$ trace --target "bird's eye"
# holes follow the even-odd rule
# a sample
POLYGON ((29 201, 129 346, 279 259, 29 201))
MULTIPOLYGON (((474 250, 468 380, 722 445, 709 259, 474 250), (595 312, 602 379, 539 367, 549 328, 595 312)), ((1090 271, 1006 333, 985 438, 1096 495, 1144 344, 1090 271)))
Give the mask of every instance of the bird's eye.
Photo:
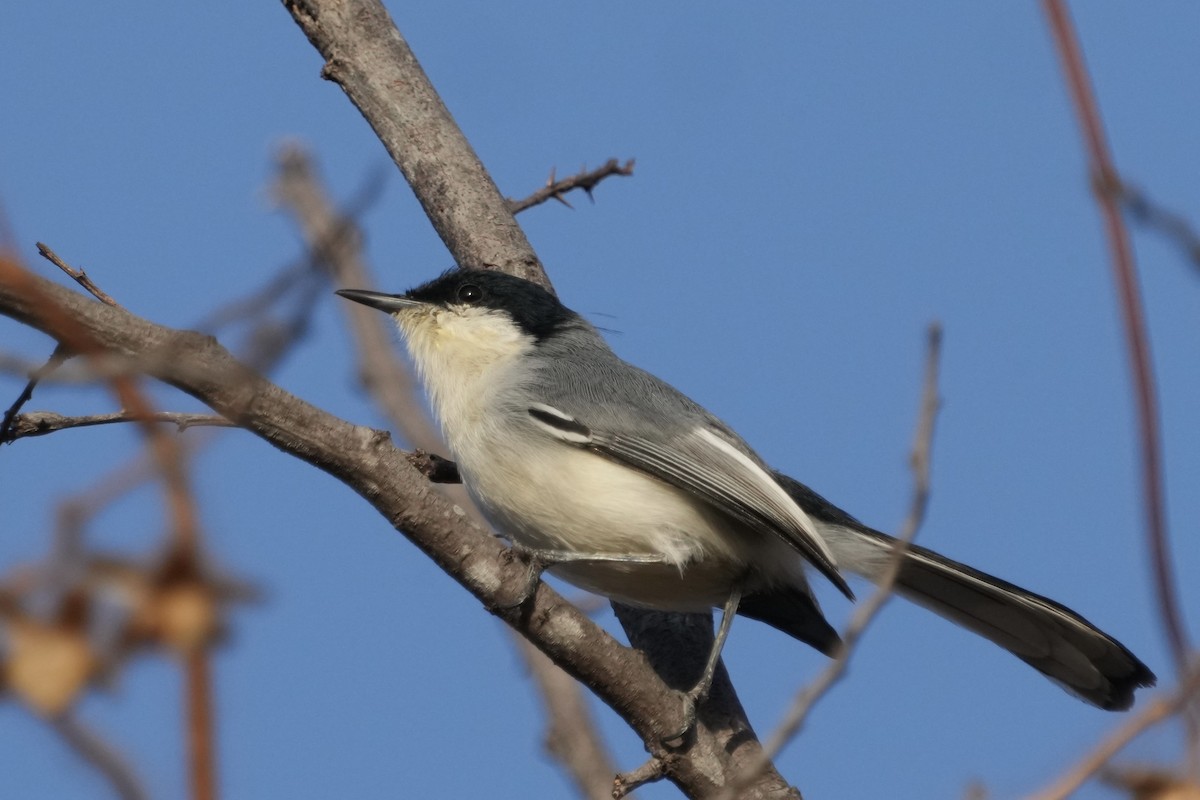
POLYGON ((472 284, 466 284, 458 288, 457 297, 460 302, 468 304, 474 304, 479 302, 483 296, 483 291, 479 286, 472 284))

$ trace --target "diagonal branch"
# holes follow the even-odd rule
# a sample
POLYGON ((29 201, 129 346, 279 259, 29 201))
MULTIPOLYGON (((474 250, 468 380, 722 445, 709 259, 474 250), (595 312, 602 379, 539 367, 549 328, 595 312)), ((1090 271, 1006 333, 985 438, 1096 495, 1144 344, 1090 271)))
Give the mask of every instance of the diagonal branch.
POLYGON ((1096 196, 1104 223, 1112 258, 1113 277, 1117 287, 1129 354, 1132 381, 1138 413, 1142 466, 1142 490, 1147 540, 1152 559, 1160 614, 1179 675, 1187 669, 1189 646, 1178 600, 1165 514, 1158 401, 1148 334, 1131 244, 1118 204, 1121 182, 1110 154, 1099 112, 1069 12, 1062 0, 1042 0, 1049 22, 1081 128, 1096 196))
MULTIPOLYGON (((97 304, 38 276, 28 275, 20 285, 0 279, 0 313, 56 336, 55 322, 39 310, 39 303, 53 302, 95 342, 126 358, 152 365, 153 376, 193 396, 282 451, 327 472, 354 490, 487 608, 590 688, 634 729, 652 751, 670 765, 670 777, 691 796, 710 794, 721 777, 719 762, 702 762, 662 744, 660 737, 682 725, 679 699, 649 666, 643 654, 622 646, 544 583, 522 608, 512 604, 526 589, 527 570, 523 562, 511 559, 501 542, 463 519, 390 442, 387 434, 345 422, 292 395, 241 365, 210 336, 158 326, 125 311, 97 304)), ((740 757, 757 751, 757 741, 744 735, 731 742, 721 731, 699 730, 696 737, 710 759, 740 757)))
POLYGON ((148 800, 148 794, 125 757, 96 732, 74 715, 69 712, 52 720, 51 724, 54 729, 73 749, 79 756, 91 764, 107 778, 120 800, 148 800))
MULTIPOLYGON (((939 391, 939 378, 942 329, 937 322, 930 324, 927 333, 927 351, 921 400, 910 459, 913 476, 913 492, 909 512, 888 563, 873 593, 855 612, 848 626, 841 636, 841 643, 835 656, 814 681, 799 692, 778 728, 766 742, 763 749, 763 760, 773 758, 799 733, 813 708, 843 676, 854 651, 865 632, 890 599, 910 544, 924 521, 929 500, 932 442, 937 413, 940 406, 939 391)), ((722 800, 733 800, 741 780, 722 794, 722 800)), ((760 768, 762 764, 754 764, 750 772, 760 768)))
MULTIPOLYGON (((284 5, 326 61, 323 75, 337 82, 368 121, 406 177, 433 224, 459 265, 488 266, 549 286, 538 259, 470 145, 459 130, 379 0, 284 0, 284 5)), ((706 704, 715 727, 701 723, 689 748, 665 753, 658 737, 672 730, 660 713, 647 728, 646 709, 635 708, 576 671, 635 728, 653 754, 668 756, 668 776, 690 796, 704 795, 725 784, 741 763, 758 752, 759 747, 734 692, 712 696, 706 704)), ((708 648, 696 629, 679 628, 663 615, 644 615, 637 644, 652 660, 658 654, 702 664, 708 648), (655 630, 654 620, 665 622, 655 630)), ((765 772, 745 796, 776 796, 787 786, 773 769, 765 772)), ((540 639, 537 645, 569 670, 578 670, 578 664, 564 659, 568 653, 551 652, 540 639)), ((676 701, 674 711, 658 708, 675 722, 680 708, 676 701)), ((406 473, 415 479, 414 471, 405 463, 406 473)), ((652 687, 661 688, 663 683, 656 678, 652 687)))
POLYGON ((284 6, 325 60, 322 76, 337 83, 364 116, 410 184, 435 229, 460 266, 490 266, 548 286, 538 258, 495 185, 381 3, 374 0, 283 0, 284 6))
POLYGON ((1193 702, 1200 691, 1200 661, 1189 672, 1185 672, 1180 684, 1172 692, 1164 693, 1141 707, 1138 713, 1106 736, 1095 748, 1050 786, 1029 798, 1029 800, 1064 800, 1072 795, 1089 779, 1098 772, 1129 743, 1146 730, 1177 715, 1189 702, 1193 702))

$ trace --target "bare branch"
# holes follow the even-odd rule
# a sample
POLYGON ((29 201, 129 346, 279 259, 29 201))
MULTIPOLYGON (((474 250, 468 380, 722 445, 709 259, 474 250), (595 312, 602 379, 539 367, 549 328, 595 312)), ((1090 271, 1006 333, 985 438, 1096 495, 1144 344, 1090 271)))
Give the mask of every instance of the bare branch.
POLYGON ((37 385, 44 377, 55 370, 69 357, 66 350, 60 346, 56 346, 46 363, 29 373, 29 379, 22 391, 10 407, 6 410, 0 423, 0 445, 7 444, 19 437, 14 431, 15 421, 22 407, 30 400, 37 385))
POLYGON ((82 269, 75 269, 64 261, 45 244, 37 241, 36 246, 41 255, 62 270, 100 301, 115 307, 119 305, 111 296, 101 290, 82 269))
MULTIPOLYGON (((176 442, 149 419, 154 412, 135 379, 128 375, 116 375, 108 382, 122 407, 128 409, 138 423, 161 476, 169 512, 171 534, 174 546, 194 559, 199 551, 199 533, 198 520, 182 453, 176 442)), ((21 320, 55 337, 63 348, 88 358, 101 354, 107 349, 106 344, 82 323, 78 310, 56 298, 58 287, 32 274, 14 261, 0 258, 0 287, 18 297, 23 309, 21 320)), ((193 775, 206 774, 211 785, 214 768, 211 759, 203 763, 192 763, 193 775)), ((193 718, 191 733, 211 739, 211 726, 203 727, 193 718)), ((196 800, 209 800, 213 795, 202 793, 205 782, 197 782, 196 800)), ((92 309, 117 313, 122 310, 116 304, 103 304, 92 309)), ((211 746, 194 746, 191 753, 211 756, 211 746)), ((189 672, 189 687, 196 684, 190 672, 194 662, 189 661, 185 667, 189 672)), ((69 293, 62 298, 77 303, 80 297, 69 293)))
POLYGON ((665 775, 665 765, 660 759, 650 759, 634 770, 618 775, 614 781, 611 796, 617 800, 627 797, 631 792, 644 785, 662 780, 665 775))
POLYGON ((1117 188, 1118 198, 1128 213, 1137 221, 1149 228, 1160 232, 1177 245, 1196 269, 1200 271, 1200 236, 1185 217, 1157 203, 1144 192, 1123 181, 1117 188))
POLYGON ((285 7, 326 61, 322 76, 337 83, 367 120, 415 192, 433 226, 460 266, 489 266, 549 286, 539 260, 474 151, 456 124, 382 4, 376 0, 284 0, 285 7))
POLYGON ((1200 663, 1197 663, 1185 676, 1175 691, 1157 697, 1151 702, 1143 705, 1138 714, 1113 731, 1079 762, 1047 788, 1030 796, 1029 800, 1061 800, 1071 795, 1104 766, 1131 741, 1146 730, 1178 714, 1200 691, 1200 663))
POLYGON ((1131 245, 1116 199, 1116 191, 1121 183, 1109 153, 1098 108, 1069 13, 1062 0, 1043 0, 1043 7, 1048 19, 1079 120, 1097 199, 1105 225, 1125 329, 1135 398, 1138 411, 1142 467, 1142 490, 1147 540, 1153 565, 1160 615, 1180 676, 1186 670, 1190 648, 1179 606, 1163 501, 1162 462, 1157 394, 1145 318, 1131 245))
MULTIPOLYGON (((942 328, 937 322, 930 324, 927 333, 927 349, 922 396, 910 459, 914 483, 910 509, 887 566, 877 583, 877 589, 856 611, 842 635, 842 642, 835 656, 815 680, 798 694, 778 728, 764 744, 762 760, 768 764, 802 728, 809 714, 819 700, 840 680, 861 637, 889 600, 910 544, 924 520, 930 492, 931 449, 935 422, 940 403, 938 392, 942 328)), ((751 771, 723 793, 721 797, 731 800, 759 766, 755 764, 751 771)))
POLYGON ((592 200, 595 187, 605 178, 616 175, 629 176, 633 175, 634 159, 629 159, 623 165, 614 157, 598 168, 591 170, 582 169, 579 173, 564 179, 557 180, 552 169, 545 186, 521 200, 506 199, 507 206, 512 213, 516 214, 552 199, 557 200, 571 209, 570 205, 564 198, 565 194, 576 189, 581 190, 592 200))
POLYGON ((116 795, 123 800, 148 800, 148 794, 125 758, 101 736, 72 714, 68 713, 51 720, 52 727, 72 748, 79 756, 99 770, 111 784, 116 795))
MULTIPOLYGON (((1118 203, 1123 185, 1110 154, 1098 108, 1080 46, 1068 9, 1062 0, 1042 0, 1065 76, 1066 82, 1076 110, 1088 158, 1093 188, 1105 227, 1125 331, 1134 397, 1137 409, 1142 478, 1142 498, 1147 546, 1152 564, 1159 614, 1175 663, 1177 675, 1185 675, 1191 647, 1179 602, 1165 509, 1159 404, 1147 329, 1132 247, 1118 203)), ((1189 754, 1195 768, 1200 769, 1200 704, 1184 715, 1189 754)))
POLYGON ((216 800, 215 756, 213 731, 212 688, 209 653, 207 647, 194 647, 184 655, 185 684, 184 688, 185 732, 189 755, 188 761, 190 782, 193 800, 216 800))
POLYGON ((0 440, 0 444, 18 439, 45 435, 63 430, 107 424, 150 421, 175 424, 180 432, 190 427, 200 426, 233 427, 233 423, 217 415, 176 412, 155 412, 147 419, 140 418, 127 411, 83 416, 68 416, 46 411, 18 414, 12 427, 10 438, 0 440))
MULTIPOLYGON (((279 174, 272 191, 281 204, 294 215, 315 259, 325 263, 335 286, 370 290, 375 285, 360 252, 361 236, 353 221, 337 214, 318 180, 309 156, 296 145, 284 149, 278 156, 279 174)), ((415 447, 428 450, 444 450, 440 437, 426 414, 411 375, 395 357, 387 317, 353 304, 342 302, 337 305, 345 314, 356 343, 357 371, 364 388, 378 401, 387 417, 400 426, 408 442, 415 447)))

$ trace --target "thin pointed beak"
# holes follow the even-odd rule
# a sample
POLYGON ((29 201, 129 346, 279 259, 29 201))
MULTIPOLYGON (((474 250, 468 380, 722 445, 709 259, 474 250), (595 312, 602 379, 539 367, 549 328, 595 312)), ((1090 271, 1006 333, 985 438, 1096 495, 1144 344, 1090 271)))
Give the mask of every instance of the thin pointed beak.
POLYGON ((347 289, 337 290, 336 294, 348 299, 388 313, 393 313, 425 305, 419 301, 413 300, 401 295, 394 295, 371 291, 347 289))

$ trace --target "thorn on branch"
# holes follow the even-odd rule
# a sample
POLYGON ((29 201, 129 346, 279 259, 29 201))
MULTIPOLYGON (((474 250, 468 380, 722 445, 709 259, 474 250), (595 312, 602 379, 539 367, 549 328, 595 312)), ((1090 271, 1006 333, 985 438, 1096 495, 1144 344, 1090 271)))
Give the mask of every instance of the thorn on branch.
POLYGON ((545 186, 521 200, 507 199, 507 204, 511 212, 515 214, 552 199, 556 200, 569 208, 573 208, 563 195, 573 190, 581 190, 594 202, 594 189, 603 180, 613 175, 628 176, 633 175, 634 159, 629 159, 622 164, 614 158, 608 160, 604 165, 589 171, 584 167, 574 175, 560 180, 556 178, 556 170, 552 168, 545 186))

